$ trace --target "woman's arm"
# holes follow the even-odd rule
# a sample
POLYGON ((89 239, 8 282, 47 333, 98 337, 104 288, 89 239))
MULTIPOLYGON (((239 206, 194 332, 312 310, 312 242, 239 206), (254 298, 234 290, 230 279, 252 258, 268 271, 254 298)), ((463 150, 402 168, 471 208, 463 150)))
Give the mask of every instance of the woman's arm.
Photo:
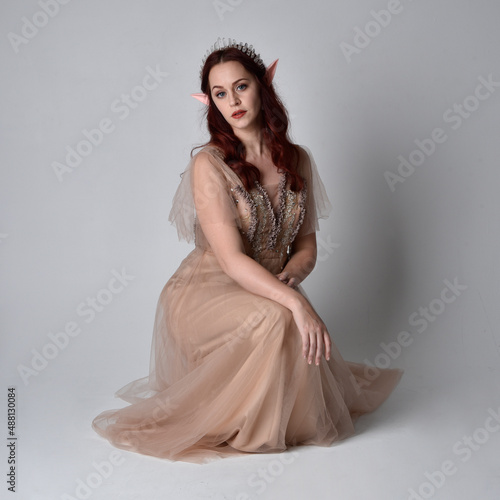
POLYGON ((310 364, 314 361, 318 365, 323 352, 326 359, 330 358, 331 341, 325 325, 304 296, 297 291, 278 280, 274 275, 250 257, 246 255, 240 233, 235 224, 231 222, 232 215, 228 213, 227 204, 228 193, 223 189, 221 180, 215 171, 208 154, 200 153, 193 167, 193 195, 198 219, 204 234, 223 271, 244 288, 253 293, 275 301, 291 311, 301 334, 303 346, 303 355, 310 364))
POLYGON ((306 217, 292 245, 291 256, 284 268, 282 272, 277 275, 278 279, 295 289, 310 273, 313 269, 316 263, 317 253, 316 234, 312 222, 315 218, 314 193, 311 160, 307 152, 301 146, 297 146, 299 154, 299 171, 305 180, 308 192, 306 210, 306 217))
POLYGON ((292 245, 292 255, 281 273, 277 275, 278 279, 292 288, 296 288, 312 271, 316 263, 317 254, 316 235, 314 232, 297 238, 292 245))

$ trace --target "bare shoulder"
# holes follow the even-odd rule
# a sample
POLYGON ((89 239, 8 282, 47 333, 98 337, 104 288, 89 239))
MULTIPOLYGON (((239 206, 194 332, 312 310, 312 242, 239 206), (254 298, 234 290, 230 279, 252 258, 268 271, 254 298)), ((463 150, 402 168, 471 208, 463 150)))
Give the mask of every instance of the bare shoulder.
POLYGON ((197 153, 193 158, 192 170, 193 180, 195 184, 204 185, 215 182, 220 183, 224 177, 220 159, 218 156, 217 151, 209 147, 205 147, 197 153))
POLYGON ((210 163, 214 164, 218 161, 223 160, 224 156, 221 150, 216 146, 209 143, 206 145, 195 154, 194 157, 196 163, 210 163))
POLYGON ((195 179, 207 174, 211 170, 213 170, 214 162, 213 154, 208 149, 204 148, 194 155, 192 159, 192 172, 195 179))
POLYGON ((225 156, 224 153, 220 147, 214 144, 210 143, 208 143, 199 151, 207 153, 220 160, 224 160, 225 156))
POLYGON ((210 167, 212 163, 212 155, 207 151, 202 150, 195 154, 193 158, 193 163, 192 167, 193 169, 193 173, 196 175, 210 167))

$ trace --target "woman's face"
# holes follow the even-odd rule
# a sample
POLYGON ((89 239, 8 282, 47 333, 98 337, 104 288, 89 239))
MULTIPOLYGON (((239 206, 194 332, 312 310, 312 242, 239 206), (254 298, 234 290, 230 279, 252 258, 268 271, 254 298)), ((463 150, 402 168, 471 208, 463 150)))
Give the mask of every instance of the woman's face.
POLYGON ((246 130, 261 127, 261 105, 260 90, 258 81, 254 76, 246 70, 242 64, 236 61, 227 61, 216 65, 210 70, 209 77, 209 90, 216 106, 233 129, 236 135, 238 130, 246 130))

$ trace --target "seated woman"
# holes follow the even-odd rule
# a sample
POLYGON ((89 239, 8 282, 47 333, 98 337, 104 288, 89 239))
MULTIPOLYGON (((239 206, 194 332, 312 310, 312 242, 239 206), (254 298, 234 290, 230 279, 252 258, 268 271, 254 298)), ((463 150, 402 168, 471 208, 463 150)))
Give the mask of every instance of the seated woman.
POLYGON ((181 237, 196 244, 160 294, 155 321, 149 375, 122 388, 116 395, 133 404, 122 409, 105 411, 94 419, 93 428, 117 447, 157 457, 195 462, 248 453, 280 452, 297 445, 329 445, 354 433, 354 422, 359 415, 375 410, 389 395, 404 373, 400 369, 368 370, 366 365, 344 361, 331 339, 327 329, 299 285, 315 266, 318 219, 327 216, 331 207, 310 152, 289 140, 287 114, 272 85, 277 60, 267 68, 251 47, 226 41, 210 50, 201 69, 201 93, 193 95, 206 104, 210 141, 191 159, 174 198, 170 219, 181 237))

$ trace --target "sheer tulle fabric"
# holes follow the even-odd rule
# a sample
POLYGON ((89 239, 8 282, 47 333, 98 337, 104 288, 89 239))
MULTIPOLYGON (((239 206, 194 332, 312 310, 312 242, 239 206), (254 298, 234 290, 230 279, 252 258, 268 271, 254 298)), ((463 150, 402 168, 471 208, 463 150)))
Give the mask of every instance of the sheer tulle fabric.
POLYGON ((307 444, 327 446, 354 433, 354 422, 362 414, 373 411, 387 398, 401 378, 402 371, 397 369, 369 369, 366 365, 344 361, 334 344, 330 361, 322 360, 320 366, 308 365, 301 357, 301 339, 290 311, 277 303, 246 291, 222 271, 203 234, 197 218, 202 211, 204 222, 230 224, 239 227, 248 253, 273 273, 279 272, 287 260, 286 249, 297 235, 307 234, 318 229, 318 218, 329 216, 330 204, 310 152, 302 148, 301 170, 307 184, 303 194, 288 191, 285 175, 279 185, 257 187, 249 192, 244 191, 236 174, 224 163, 222 155, 216 149, 206 147, 190 161, 174 198, 170 219, 176 226, 180 238, 196 242, 195 248, 184 260, 162 290, 158 303, 153 334, 149 375, 126 385, 115 394, 132 405, 121 409, 104 411, 93 420, 93 428, 116 447, 157 457, 200 463, 214 459, 248 453, 281 452, 294 445, 307 444), (204 155, 208 162, 196 161, 204 155))
MULTIPOLYGON (((241 184, 239 178, 225 163, 217 148, 205 147, 202 152, 209 153, 215 168, 207 174, 207 184, 201 187, 197 194, 204 200, 203 207, 209 205, 211 201, 218 201, 226 204, 225 208, 228 216, 226 223, 234 222, 237 226, 241 227, 240 215, 228 193, 228 186, 241 184)), ((307 234, 319 230, 319 219, 324 219, 328 217, 331 210, 331 205, 313 157, 309 149, 302 145, 302 174, 308 184, 308 200, 306 216, 301 228, 301 234, 307 234)), ((181 175, 182 179, 174 197, 169 219, 177 228, 179 239, 192 243, 195 239, 195 225, 196 213, 193 194, 193 171, 198 155, 195 155, 181 175)), ((277 204, 277 192, 272 198, 273 205, 277 204)))

